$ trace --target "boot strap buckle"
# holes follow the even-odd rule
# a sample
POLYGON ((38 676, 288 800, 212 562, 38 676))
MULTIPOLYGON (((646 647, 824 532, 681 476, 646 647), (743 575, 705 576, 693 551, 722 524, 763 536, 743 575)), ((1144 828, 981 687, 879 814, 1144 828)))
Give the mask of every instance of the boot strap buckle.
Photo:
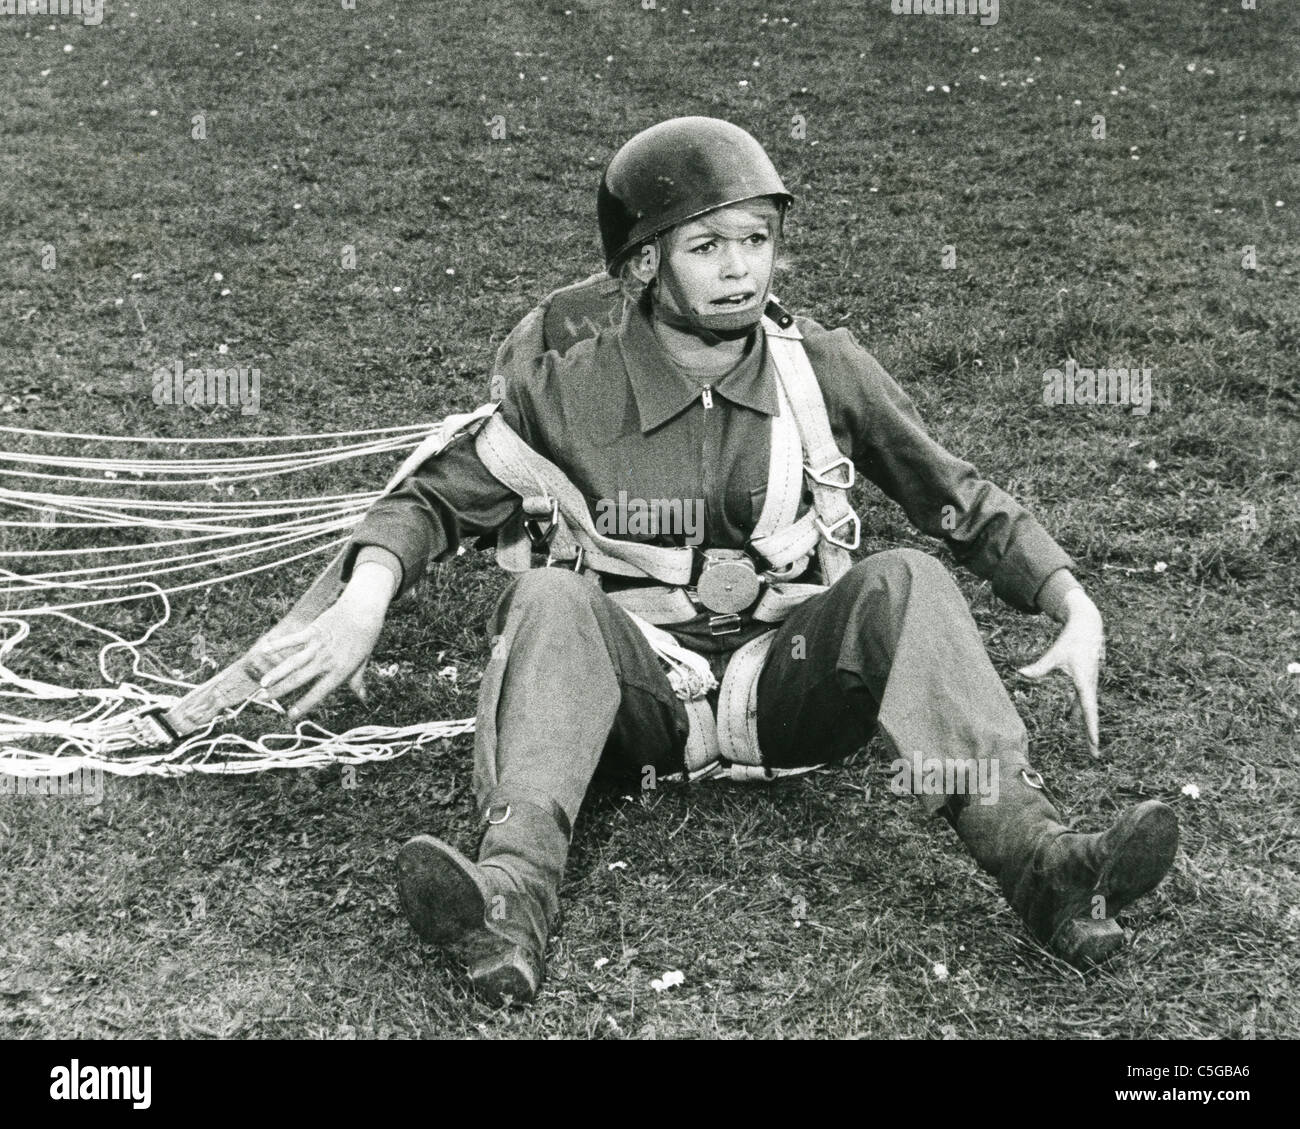
POLYGON ((496 826, 505 823, 509 818, 511 814, 511 807, 508 803, 504 805, 504 814, 498 819, 493 819, 493 807, 488 807, 486 814, 486 821, 489 825, 496 826))

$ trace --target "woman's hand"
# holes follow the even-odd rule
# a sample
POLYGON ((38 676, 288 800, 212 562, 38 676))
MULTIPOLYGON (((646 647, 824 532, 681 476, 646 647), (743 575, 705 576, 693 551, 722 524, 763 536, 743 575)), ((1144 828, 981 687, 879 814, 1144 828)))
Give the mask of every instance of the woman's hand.
POLYGON ((1019 670, 1020 675, 1037 680, 1056 670, 1063 670, 1070 676, 1076 689, 1078 706, 1082 714, 1090 751, 1093 756, 1099 756, 1098 685, 1100 666, 1106 660, 1102 617, 1095 605, 1081 587, 1076 586, 1066 591, 1050 604, 1044 601, 1044 608, 1065 625, 1051 646, 1033 663, 1019 670))
POLYGON ((395 582, 389 572, 379 565, 359 565, 353 579, 338 601, 301 630, 260 643, 257 648, 259 665, 272 667, 260 681, 266 698, 280 698, 311 684, 308 691, 288 712, 289 719, 294 722, 317 706, 347 680, 359 697, 363 696, 361 678, 364 666, 380 635, 395 582))

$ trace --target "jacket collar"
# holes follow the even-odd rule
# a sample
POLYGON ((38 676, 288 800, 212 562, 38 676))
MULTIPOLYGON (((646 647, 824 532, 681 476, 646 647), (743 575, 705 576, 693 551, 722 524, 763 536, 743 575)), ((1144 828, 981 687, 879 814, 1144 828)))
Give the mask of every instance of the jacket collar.
MULTIPOLYGON (((703 385, 675 363, 655 334, 647 301, 627 304, 618 335, 620 350, 637 406, 642 434, 648 433, 679 414, 700 397, 703 385)), ((735 367, 711 382, 712 393, 731 402, 769 416, 778 415, 775 379, 767 360, 765 334, 759 329, 745 356, 735 367)))

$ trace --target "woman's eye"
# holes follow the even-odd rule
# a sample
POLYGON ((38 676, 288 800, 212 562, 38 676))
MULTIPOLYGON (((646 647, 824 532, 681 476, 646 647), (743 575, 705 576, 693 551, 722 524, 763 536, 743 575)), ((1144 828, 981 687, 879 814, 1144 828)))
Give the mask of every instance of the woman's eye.
POLYGON ((765 244, 769 237, 764 233, 759 233, 755 233, 749 237, 749 242, 756 246, 765 244))
POLYGON ((694 254, 705 252, 712 249, 715 245, 715 241, 711 240, 691 248, 691 253, 694 254))

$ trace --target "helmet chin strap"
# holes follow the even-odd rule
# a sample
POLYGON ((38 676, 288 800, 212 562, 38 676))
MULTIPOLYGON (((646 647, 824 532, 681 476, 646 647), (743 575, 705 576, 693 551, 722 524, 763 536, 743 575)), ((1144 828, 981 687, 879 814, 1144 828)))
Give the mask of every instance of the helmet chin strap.
POLYGON ((660 298, 657 285, 651 288, 655 316, 670 327, 697 337, 706 344, 712 345, 725 341, 734 341, 748 336, 760 321, 766 308, 768 290, 764 292, 761 300, 754 308, 738 311, 722 311, 703 313, 691 307, 683 295, 671 270, 661 262, 656 281, 662 284, 678 309, 689 311, 686 315, 670 308, 660 298))

